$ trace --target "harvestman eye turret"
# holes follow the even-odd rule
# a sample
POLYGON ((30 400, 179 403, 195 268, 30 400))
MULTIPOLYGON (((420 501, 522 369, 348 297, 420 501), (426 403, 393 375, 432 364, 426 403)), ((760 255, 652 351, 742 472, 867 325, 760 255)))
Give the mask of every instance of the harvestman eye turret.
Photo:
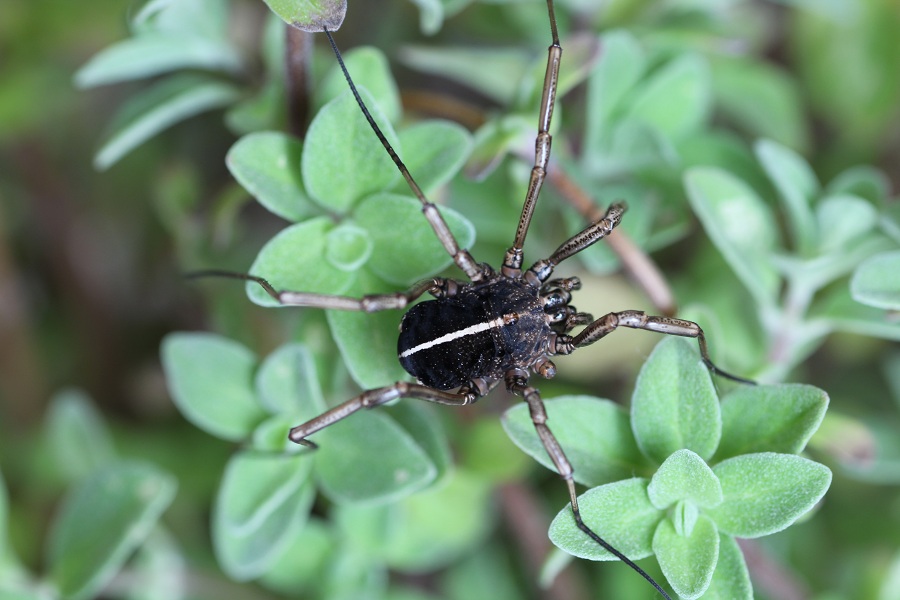
POLYGON ((219 271, 205 271, 194 274, 224 276, 256 282, 279 304, 327 309, 371 312, 404 308, 427 292, 436 299, 416 303, 402 318, 398 343, 398 359, 418 383, 400 381, 388 386, 367 391, 290 430, 289 437, 294 442, 313 448, 317 445, 308 437, 362 409, 370 409, 399 398, 411 398, 458 407, 474 403, 500 384, 527 403, 537 434, 568 489, 573 517, 579 529, 650 582, 668 600, 669 596, 656 581, 584 523, 579 510, 572 466, 547 424, 547 415, 539 391, 529 383, 532 373, 548 378, 556 375, 551 356, 566 355, 597 341, 621 326, 698 339, 702 360, 712 373, 743 383, 754 383, 723 371, 711 363, 703 331, 696 323, 632 310, 610 313, 596 320, 570 305, 572 293, 581 287, 578 278, 550 279, 556 266, 609 235, 619 223, 626 208, 624 202, 611 205, 603 217, 560 245, 551 255, 523 270, 523 247, 548 167, 551 148, 550 124, 555 103, 562 50, 559 40, 552 0, 547 0, 551 36, 539 115, 534 164, 512 246, 506 252, 499 272, 486 263, 478 263, 457 242, 436 206, 428 200, 373 119, 355 86, 329 30, 323 28, 356 101, 374 132, 421 203, 423 215, 458 268, 465 274, 467 281, 439 278, 422 281, 403 293, 368 295, 360 298, 278 290, 262 277, 219 271), (585 327, 575 335, 569 335, 577 327, 585 327))

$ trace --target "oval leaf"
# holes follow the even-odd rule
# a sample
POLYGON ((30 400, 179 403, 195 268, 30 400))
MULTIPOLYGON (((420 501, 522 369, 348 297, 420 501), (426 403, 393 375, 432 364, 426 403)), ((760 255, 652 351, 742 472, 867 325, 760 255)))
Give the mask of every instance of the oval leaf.
MULTIPOLYGON (((584 485, 595 486, 626 478, 638 470, 647 469, 646 461, 641 455, 632 433, 628 416, 622 407, 610 401, 587 396, 563 396, 544 401, 548 416, 548 425, 559 442, 573 467, 575 480, 584 485)), ((507 409, 502 418, 503 426, 509 436, 518 447, 551 470, 555 468, 537 434, 526 403, 522 403, 507 409)))
MULTIPOLYGON (((320 217, 302 222, 282 230, 263 247, 250 269, 250 273, 266 278, 277 291, 291 291, 327 294, 341 294, 351 285, 355 277, 354 273, 334 268, 327 260, 328 235, 335 227, 328 217, 320 217)), ((246 287, 248 296, 254 303, 264 306, 282 306, 270 296, 256 282, 248 282, 246 287)))
POLYGON ((666 519, 660 523, 653 537, 653 551, 667 580, 679 597, 689 600, 701 597, 709 586, 715 570, 719 553, 719 535, 714 522, 703 514, 697 521, 689 537, 678 534, 670 520, 666 519))
POLYGON ((654 506, 662 510, 681 500, 686 500, 702 507, 713 507, 722 503, 722 491, 720 483, 713 472, 703 459, 694 452, 685 449, 677 451, 667 458, 653 477, 648 487, 648 495, 654 506))
POLYGON ((795 455, 770 453, 759 453, 739 456, 724 461, 713 468, 722 485, 724 500, 721 505, 707 511, 723 533, 743 538, 756 538, 783 530, 812 508, 822 497, 829 487, 832 476, 831 471, 823 465, 795 455))
POLYGON ((300 164, 302 145, 300 141, 280 132, 256 132, 244 136, 233 145, 226 156, 226 163, 231 173, 245 189, 270 211, 290 221, 299 221, 314 213, 315 209, 306 195, 300 179, 300 164))
POLYGON ((94 157, 94 167, 100 170, 105 170, 129 152, 150 138, 172 125, 202 112, 226 106, 239 98, 237 87, 214 79, 188 75, 179 75, 163 81, 133 97, 120 111, 112 126, 112 132, 94 157))
MULTIPOLYGON (((652 555, 652 540, 654 533, 664 514, 652 505, 647 495, 648 479, 634 478, 595 487, 577 498, 583 520, 595 533, 633 561, 652 555)), ((551 541, 561 549, 577 557, 592 560, 618 560, 613 555, 601 547, 576 526, 570 504, 560 511, 551 524, 549 533, 551 541)))
POLYGON ((346 0, 264 0, 271 10, 287 23, 303 31, 312 32, 322 32, 325 27, 330 31, 336 31, 342 24, 346 14, 346 0))
POLYGON ((777 227, 770 210, 748 185, 723 170, 715 168, 696 167, 688 170, 684 177, 684 183, 692 206, 707 233, 749 292, 764 306, 772 305, 779 288, 779 277, 769 258, 775 248, 777 227))
POLYGON ((314 496, 314 488, 310 475, 312 459, 306 455, 294 456, 244 451, 233 456, 227 465, 217 497, 213 517, 213 541, 218 559, 224 571, 236 580, 245 580, 261 576, 275 563, 306 523, 314 496))
MULTIPOLYGON (((406 164, 418 184, 426 195, 431 194, 434 190, 448 182, 462 167, 472 150, 473 142, 471 134, 464 128, 454 123, 447 121, 432 120, 417 124, 400 132, 400 141, 408 160, 406 164)), ((407 183, 403 181, 396 184, 395 189, 401 193, 408 193, 407 183)))
POLYGON ((689 449, 705 460, 711 458, 717 447, 721 433, 721 417, 718 399, 708 371, 687 340, 669 338, 660 342, 640 371, 632 398, 631 413, 632 426, 638 445, 646 455, 660 463, 678 450, 689 449))
POLYGON ((714 574, 709 586, 703 596, 704 600, 753 600, 753 590, 744 556, 736 540, 731 536, 720 534, 719 555, 714 574))
POLYGON ((854 273, 850 285, 851 294, 856 301, 871 306, 891 310, 900 310, 900 251, 882 253, 871 257, 861 263, 854 273))
POLYGON ((175 496, 176 482, 174 478, 152 465, 133 462, 123 462, 108 466, 81 482, 65 500, 50 530, 48 545, 49 579, 61 595, 68 598, 93 598, 112 579, 128 558, 150 533, 160 516, 175 496))
POLYGON ((294 343, 283 345, 265 359, 256 374, 255 385, 260 404, 273 414, 290 416, 299 421, 310 419, 325 411, 325 404, 312 354, 304 344, 294 343))
MULTIPOLYGON (((400 175, 396 166, 365 118, 349 90, 324 106, 311 123, 305 140, 301 163, 303 178, 308 193, 320 206, 343 215, 365 197, 390 188, 400 175)), ((365 88, 359 88, 359 92, 372 116, 395 151, 402 155, 398 139, 388 120, 365 88)))
MULTIPOLYGON (((386 281, 399 285, 408 285, 441 271, 452 263, 452 257, 448 254, 423 215, 421 202, 413 198, 391 194, 378 194, 367 199, 355 212, 354 221, 368 232, 374 243, 374 251, 367 266, 376 274, 386 281)), ((475 237, 475 227, 464 217, 452 209, 439 207, 440 212, 461 248, 471 247, 475 237)))
POLYGON ((335 502, 382 503, 404 497, 431 484, 439 473, 438 467, 423 446, 383 409, 353 415, 334 424, 317 434, 321 447, 316 453, 316 472, 322 491, 335 502))
MULTIPOLYGON (((353 79, 355 86, 367 90, 388 121, 395 124, 402 117, 402 108, 399 90, 391 72, 388 60, 382 51, 374 47, 365 46, 352 49, 343 55, 345 66, 353 79)), ((348 92, 348 85, 342 69, 336 63, 315 91, 315 106, 319 109, 329 102, 348 92)), ((371 107, 371 103, 367 98, 366 103, 371 107)))
POLYGON ((708 65, 699 55, 682 55, 651 75, 645 82, 635 88, 635 92, 626 100, 627 110, 627 117, 649 125, 670 139, 677 139, 684 136, 699 127, 706 119, 710 109, 711 99, 710 78, 708 65))
POLYGON ((45 423, 45 447, 51 451, 57 471, 68 482, 79 481, 112 461, 115 457, 115 451, 111 435, 100 412, 94 406, 90 398, 83 391, 75 389, 66 389, 55 394, 51 400, 45 423))
POLYGON ((763 452, 775 452, 787 454, 796 454, 802 451, 822 421, 829 403, 829 397, 824 391, 809 385, 781 385, 777 386, 740 386, 723 399, 721 406, 722 410, 723 434, 716 456, 716 462, 739 455, 763 452))
POLYGON ((250 350, 238 343, 218 335, 203 333, 174 333, 165 337, 161 346, 162 361, 170 393, 176 405, 183 415, 196 426, 211 434, 224 439, 236 441, 246 438, 267 415, 257 401, 253 386, 253 380, 256 358, 250 350))
POLYGON ((816 217, 818 221, 818 230, 822 232, 819 242, 820 252, 838 252, 843 250, 851 243, 858 240, 863 236, 871 232, 876 226, 878 219, 878 215, 873 205, 868 201, 861 198, 849 195, 836 195, 823 198, 816 207, 816 217))

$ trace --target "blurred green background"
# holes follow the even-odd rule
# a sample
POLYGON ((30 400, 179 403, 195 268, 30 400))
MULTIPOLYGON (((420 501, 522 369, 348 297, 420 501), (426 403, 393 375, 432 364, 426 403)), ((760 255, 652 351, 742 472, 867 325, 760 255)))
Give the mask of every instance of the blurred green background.
MULTIPOLYGON (((0 575, 21 578, 21 568, 39 578, 48 566, 46 539, 65 489, 87 476, 108 443, 119 456, 148 460, 176 476, 179 494, 163 517, 168 533, 148 543, 166 549, 147 555, 169 557, 145 597, 264 598, 279 596, 278 588, 233 582, 218 569, 209 540, 210 507, 225 464, 235 445, 209 437, 184 421, 170 400, 159 359, 159 344, 166 332, 215 329, 265 355, 295 332, 297 317, 251 305, 237 285, 219 281, 202 287, 182 277, 189 268, 210 267, 246 271, 259 247, 284 225, 237 188, 223 161, 237 134, 216 109, 183 121, 98 173, 92 162, 117 110, 146 84, 140 80, 82 90, 73 85, 73 74, 100 50, 129 36, 128 22, 141 9, 138 3, 5 0, 0 6, 0 466, 6 487, 0 556, 14 554, 0 575), (161 572, 182 577, 189 591, 182 596, 161 584, 161 572)), ((892 0, 658 2, 571 0, 559 4, 565 31, 625 29, 659 47, 691 47, 747 66, 717 71, 717 97, 707 125, 732 135, 748 158, 754 139, 768 137, 806 157, 822 183, 853 166, 871 165, 888 190, 880 206, 885 219, 896 218, 900 152, 900 4, 892 0)), ((790 532, 744 548, 759 598, 900 598, 900 353, 895 334, 867 335, 838 332, 784 379, 814 384, 831 394, 833 412, 812 452, 836 474, 819 514, 790 532)), ((468 128, 504 103, 475 86, 478 94, 427 75, 453 69, 397 63, 403 45, 524 47, 539 62, 547 39, 541 2, 439 2, 449 19, 436 37, 422 35, 419 18, 436 10, 427 2, 351 0, 349 20, 338 41, 346 48, 369 43, 386 52, 402 92, 425 89, 462 103, 477 115, 456 111, 468 128)), ((395 575, 405 589, 429 589, 438 597, 462 597, 489 584, 508 591, 494 597, 538 596, 526 551, 546 552, 545 541, 509 534, 510 522, 527 522, 529 517, 506 517, 507 525, 494 525, 478 564, 447 565, 443 588, 429 575, 395 575)), ((624 401, 652 341, 619 333, 573 360, 544 395, 578 390, 624 401)), ((656 256, 683 306, 737 295, 721 261, 694 218, 667 248, 656 256)), ((259 1, 233 0, 228 32, 245 53, 243 66, 232 78, 246 94, 262 86, 265 59, 256 51, 268 10, 259 1)), ((556 479, 525 460, 513 469, 529 486, 503 486, 494 491, 497 514, 517 509, 550 515, 566 502, 556 479)), ((578 564, 572 590, 545 592, 559 598, 651 596, 624 566, 578 564)), ((487 437, 505 435, 493 422, 500 410, 486 401, 466 414, 445 417, 455 454, 465 457, 487 437)), ((616 275, 587 282, 603 296, 596 306, 578 305, 598 314, 605 310, 649 307, 641 292, 616 275)), ((479 260, 500 261, 490 232, 511 235, 514 221, 467 213, 481 235, 479 260)), ((650 169, 641 173, 646 185, 671 186, 672 173, 650 169)), ((121 578, 102 597, 144 597, 121 578)), ((764 372, 764 365, 723 348, 736 363, 764 372)), ((583 108, 584 92, 575 89, 570 106, 583 108)), ((575 107, 566 121, 577 138, 575 107)), ((330 65, 327 53, 320 53, 317 64, 330 65)))

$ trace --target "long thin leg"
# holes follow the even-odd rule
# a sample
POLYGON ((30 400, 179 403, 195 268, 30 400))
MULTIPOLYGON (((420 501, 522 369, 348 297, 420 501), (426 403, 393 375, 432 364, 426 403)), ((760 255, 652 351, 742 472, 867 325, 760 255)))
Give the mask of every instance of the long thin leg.
POLYGON ((550 156, 552 139, 549 130, 555 104, 562 51, 559 40, 552 0, 547 0, 548 11, 551 30, 552 42, 548 49, 548 60, 543 84, 541 106, 539 115, 538 132, 535 142, 535 158, 523 207, 513 244, 506 252, 501 272, 508 277, 517 277, 520 273, 523 255, 522 250, 539 195, 545 178, 550 156))
POLYGON ((394 309, 401 309, 427 292, 438 297, 454 295, 458 286, 455 281, 436 278, 420 282, 405 292, 367 295, 359 299, 350 297, 314 293, 276 290, 266 279, 254 275, 215 270, 206 270, 190 273, 188 277, 203 277, 210 276, 231 278, 258 283, 266 292, 280 304, 287 306, 313 307, 326 309, 371 312, 394 309))
POLYGON ((404 382, 397 382, 392 385, 367 391, 290 430, 289 440, 313 448, 318 447, 315 443, 307 439, 307 437, 362 409, 370 409, 398 398, 414 398, 445 405, 461 406, 473 403, 480 397, 477 392, 464 389, 454 392, 447 392, 433 389, 419 384, 404 382))
POLYGON ((596 320, 575 336, 557 335, 554 352, 558 354, 569 354, 578 348, 592 344, 622 326, 635 329, 641 329, 671 335, 694 338, 698 340, 702 361, 712 373, 740 383, 755 385, 754 381, 733 375, 717 367, 710 359, 704 333, 700 326, 692 321, 660 316, 650 316, 642 311, 626 311, 610 313, 596 320))
POLYGON ((506 382, 508 390, 512 393, 522 396, 529 407, 531 418, 541 441, 556 469, 567 485, 574 519, 578 528, 591 538, 595 542, 618 558, 648 581, 667 600, 671 600, 670 596, 658 583, 636 564, 592 530, 583 520, 580 514, 574 480, 574 471, 559 443, 547 425, 547 414, 542 400, 536 388, 529 386, 526 378, 518 370, 507 373, 506 382))
POLYGON ((429 201, 381 130, 372 117, 354 84, 331 34, 327 28, 323 28, 346 80, 363 114, 381 143, 406 181, 410 189, 422 204, 422 211, 440 241, 457 266, 464 272, 471 281, 476 282, 481 281, 485 275, 485 269, 476 262, 467 250, 461 248, 435 205, 429 201))
POLYGON ((590 225, 583 230, 560 245, 554 253, 546 259, 540 260, 530 267, 526 273, 525 278, 533 284, 539 286, 549 278, 556 266, 564 260, 571 257, 606 237, 618 226, 627 207, 624 202, 617 202, 610 206, 602 219, 590 225))

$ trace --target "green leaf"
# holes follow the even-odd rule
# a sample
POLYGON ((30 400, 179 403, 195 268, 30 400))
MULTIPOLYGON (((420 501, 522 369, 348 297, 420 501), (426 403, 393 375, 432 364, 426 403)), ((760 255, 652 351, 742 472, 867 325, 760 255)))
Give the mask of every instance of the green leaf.
POLYGON ((207 38, 195 35, 177 35, 162 33, 146 33, 115 43, 92 57, 74 76, 75 84, 82 89, 130 80, 150 77, 183 69, 200 69, 236 74, 242 67, 242 59, 235 46, 223 40, 207 38))
POLYGON ((235 101, 239 95, 237 88, 230 84, 206 77, 190 75, 178 75, 164 80, 135 96, 124 105, 114 120, 111 133, 96 154, 94 160, 95 169, 105 170, 133 149, 170 126, 200 113, 225 106, 235 101))
POLYGON ((307 455, 292 456, 242 451, 231 458, 226 468, 214 508, 212 530, 214 548, 221 567, 229 576, 240 581, 256 578, 269 570, 302 530, 307 520, 314 496, 314 488, 310 474, 313 460, 307 455))
POLYGON ((408 431, 392 418, 388 409, 382 409, 355 414, 334 424, 317 434, 321 447, 316 454, 316 474, 323 493, 337 503, 386 503, 406 496, 431 484, 439 474, 439 469, 426 448, 408 431))
POLYGON ((253 133, 244 136, 233 145, 226 156, 226 163, 234 178, 269 211, 290 221, 299 221, 313 214, 316 210, 307 196, 300 180, 300 162, 302 143, 283 133, 270 131, 253 133))
POLYGON ((361 506, 351 505, 339 507, 337 519, 346 539, 367 554, 386 563, 391 568, 406 573, 416 573, 432 571, 445 566, 468 552, 486 536, 491 527, 490 488, 485 481, 457 470, 433 487, 390 504, 375 506, 361 506))
POLYGON ((321 585, 322 575, 326 571, 338 548, 337 536, 329 524, 313 517, 293 539, 290 544, 270 566, 260 579, 262 585, 287 596, 297 597, 321 585))
POLYGON ((63 597, 74 599, 91 598, 96 596, 110 581, 137 547, 142 543, 175 496, 176 482, 170 475, 149 464, 133 462, 119 462, 104 468, 80 483, 66 498, 50 529, 47 558, 49 579, 63 597))
POLYGON ((870 233, 875 227, 879 216, 872 204, 862 198, 846 195, 828 196, 821 199, 816 208, 816 216, 818 223, 818 229, 822 234, 819 240, 820 253, 843 251, 851 243, 870 233))
POLYGON ((713 83, 717 108, 727 115, 754 137, 770 138, 787 147, 804 148, 808 144, 807 120, 804 114, 797 85, 788 73, 779 69, 768 63, 741 57, 719 58, 713 65, 713 83))
POLYGON ((697 167, 688 170, 684 177, 684 183, 692 206, 708 235, 747 289, 761 306, 773 306, 780 284, 779 277, 769 258, 776 246, 776 223, 769 209, 751 188, 725 171, 714 168, 697 167))
POLYGON ((701 515, 689 536, 680 535, 668 519, 663 520, 656 529, 653 539, 653 551, 668 582, 679 596, 687 600, 692 600, 701 597, 709 586, 715 570, 719 553, 719 535, 714 522, 705 515, 701 515))
POLYGON ((809 255, 820 235, 811 210, 812 201, 819 192, 819 183, 809 164, 798 154, 788 148, 770 140, 759 140, 754 147, 757 157, 767 174, 778 190, 792 229, 792 237, 799 252, 804 255, 809 255))
POLYGON ((722 491, 720 483, 713 472, 702 458, 692 451, 684 449, 675 452, 666 459, 652 478, 648 487, 648 495, 653 505, 662 511, 679 501, 686 500, 702 507, 713 507, 722 503, 722 491))
POLYGON ((888 178, 880 169, 867 165, 858 165, 847 169, 836 176, 827 185, 825 191, 827 195, 850 195, 863 198, 876 206, 882 205, 890 193, 890 184, 888 178))
POLYGON ((586 104, 591 107, 586 116, 586 153, 590 155, 598 154, 601 141, 610 136, 615 113, 623 99, 643 75, 647 64, 647 59, 643 50, 634 36, 623 30, 615 30, 601 36, 602 54, 588 80, 586 104))
POLYGON ((817 430, 823 419, 829 402, 828 394, 814 386, 790 384, 774 386, 740 386, 723 399, 721 406, 722 410, 723 435, 716 456, 716 462, 739 455, 762 452, 775 452, 787 454, 797 454, 803 450, 813 433, 817 430))
MULTIPOLYGON (((466 129, 449 121, 431 120, 417 124, 400 132, 400 142, 408 159, 405 164, 425 194, 430 195, 438 188, 448 182, 462 167, 473 147, 472 137, 466 129)), ((396 184, 395 189, 402 194, 408 194, 409 190, 405 180, 396 184)))
MULTIPOLYGON (((378 194, 365 200, 355 212, 354 222, 367 231, 374 243, 374 250, 367 266, 376 274, 389 283, 406 286, 439 272, 452 263, 452 257, 448 254, 423 215, 421 202, 413 198, 391 194, 378 194)), ((475 237, 475 228, 467 219, 452 209, 439 207, 440 212, 450 228, 461 248, 471 247, 475 237)))
MULTIPOLYGON (((397 349, 399 324, 402 317, 401 312, 392 310, 369 313, 357 311, 344 311, 328 310, 326 315, 333 337, 354 380, 363 388, 374 388, 399 380, 406 380, 409 376, 399 363, 397 349)), ((366 294, 389 293, 396 290, 365 270, 361 270, 356 281, 347 291, 349 295, 360 297, 366 294)))
MULTIPOLYGON (((391 72, 389 62, 382 51, 374 47, 365 46, 355 48, 343 55, 345 65, 357 88, 364 88, 369 92, 386 119, 392 123, 398 122, 403 114, 399 90, 391 72)), ((315 106, 320 108, 329 102, 347 93, 349 88, 342 69, 335 63, 315 92, 315 106)), ((367 106, 371 107, 373 102, 366 98, 367 106)))
POLYGON ((900 323, 894 317, 893 312, 889 310, 876 308, 859 303, 851 297, 850 286, 842 286, 832 290, 820 306, 816 306, 813 314, 819 322, 823 322, 830 329, 886 339, 900 341, 900 323))
POLYGON ((264 0, 271 10, 287 23, 303 31, 312 32, 322 32, 324 27, 331 31, 336 31, 342 24, 346 14, 347 0, 264 0))
MULTIPOLYGON (((633 478, 595 487, 577 498, 583 520, 595 533, 632 560, 637 560, 651 555, 653 534, 664 515, 650 503, 647 493, 648 480, 639 478, 633 478)), ((577 527, 569 505, 560 511, 551 524, 549 532, 551 541, 561 549, 577 557, 592 560, 617 560, 613 555, 601 547, 577 527)))
POLYGON ((312 353, 304 344, 298 343, 284 344, 265 359, 256 374, 255 381, 255 388, 259 402, 266 410, 277 415, 283 414, 300 421, 308 420, 325 411, 325 404, 312 353))
POLYGON ((458 47, 445 46, 441 48, 407 45, 397 55, 401 62, 412 69, 439 76, 468 87, 501 104, 508 105, 514 100, 520 88, 522 78, 529 72, 530 62, 529 56, 520 50, 505 48, 474 48, 470 46, 458 47))
POLYGON ((702 57, 688 54, 678 57, 654 73, 637 87, 625 102, 627 117, 650 125, 670 139, 678 139, 697 129, 707 119, 711 104, 710 78, 708 65, 702 57))
POLYGON ((92 401, 83 391, 75 389, 66 389, 59 392, 52 397, 46 418, 45 431, 45 445, 52 453, 57 472, 61 474, 67 482, 77 482, 114 460, 116 454, 111 435, 100 412, 94 407, 92 401))
MULTIPOLYGON (((397 168, 365 118, 349 90, 324 106, 310 124, 304 144, 301 162, 303 178, 308 193, 320 206, 343 215, 365 197, 390 188, 400 175, 397 168)), ((372 116, 391 145, 399 155, 403 155, 396 135, 386 116, 365 88, 359 87, 359 92, 372 116)))
MULTIPOLYGON (((587 396, 562 396, 544 401, 548 416, 548 425, 559 442, 573 467, 575 480, 584 485, 594 486, 625 478, 646 467, 646 461, 640 454, 631 429, 628 415, 622 407, 610 401, 587 396)), ((517 446, 551 470, 555 468, 537 434, 526 403, 520 403, 507 410, 502 417, 503 426, 509 436, 517 446)))
POLYGON ((719 442, 721 431, 721 419, 718 399, 708 371, 686 339, 669 338, 660 342, 640 371, 632 398, 631 411, 632 426, 638 445, 647 456, 660 463, 676 451, 685 448, 693 451, 706 460, 712 457, 719 442))
POLYGON ((193 424, 214 436, 233 441, 244 439, 250 434, 255 426, 267 416, 258 402, 253 387, 253 380, 256 358, 250 350, 234 341, 214 334, 181 332, 167 335, 162 342, 161 357, 170 393, 180 412, 193 424))
MULTIPOLYGON (((318 217, 291 226, 281 231, 263 247, 250 269, 250 273, 263 277, 269 281, 276 290, 319 293, 324 294, 340 294, 346 291, 355 279, 355 273, 335 268, 327 259, 328 248, 331 241, 328 236, 334 228, 333 222, 328 217, 318 217)), ((254 282, 248 282, 246 287, 248 296, 253 302, 262 306, 282 306, 254 282)))
POLYGON ((753 591, 746 563, 742 552, 735 539, 729 535, 720 534, 719 553, 717 564, 710 584, 703 596, 704 600, 753 600, 753 591))
POLYGON ((722 485, 724 500, 721 505, 706 511, 722 532, 741 538, 756 538, 783 530, 812 508, 822 498, 829 486, 832 478, 831 471, 823 465, 795 455, 770 453, 756 453, 727 459, 713 468, 722 485))
POLYGON ((900 310, 900 251, 880 253, 869 258, 859 265, 855 271, 850 283, 850 288, 853 299, 869 306, 891 310, 900 310))

